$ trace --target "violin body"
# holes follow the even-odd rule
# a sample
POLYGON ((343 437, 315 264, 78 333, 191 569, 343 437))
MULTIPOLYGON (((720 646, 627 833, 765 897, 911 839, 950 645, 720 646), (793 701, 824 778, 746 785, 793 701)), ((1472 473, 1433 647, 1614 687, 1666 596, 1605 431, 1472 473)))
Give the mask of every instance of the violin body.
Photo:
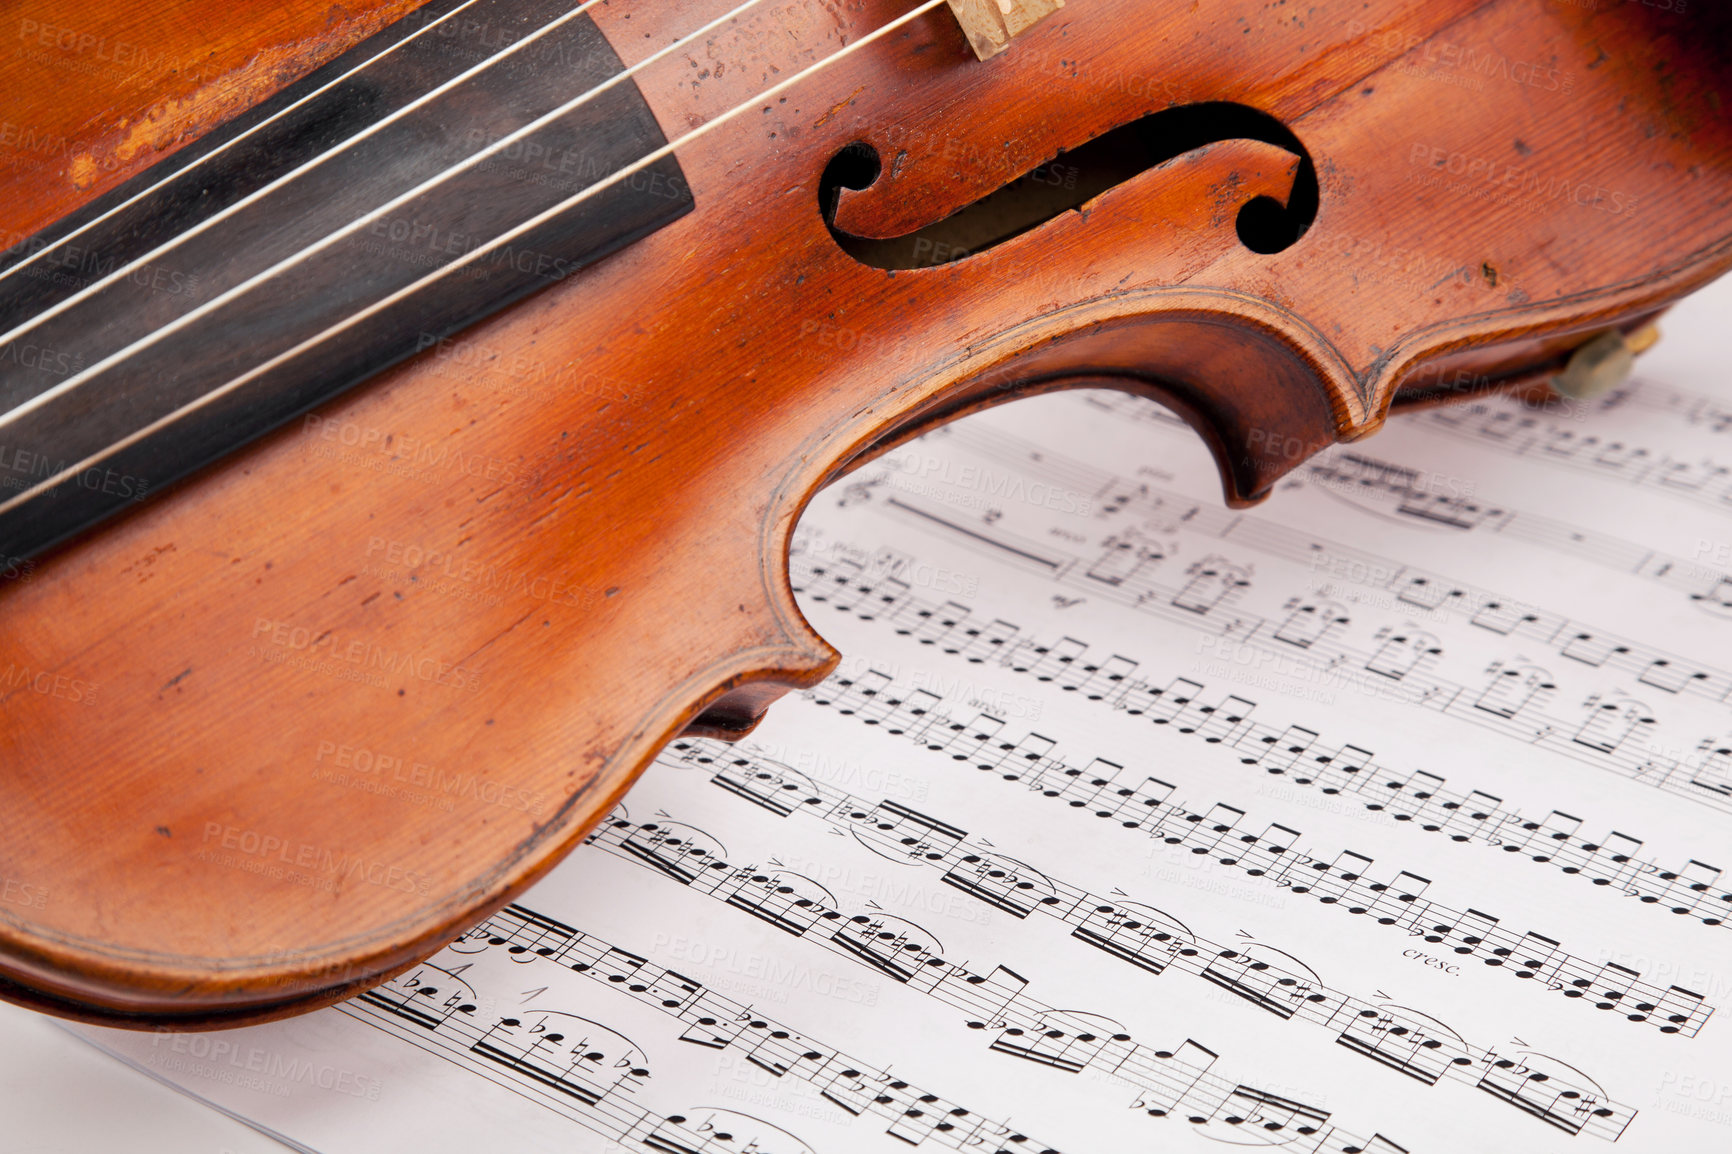
MULTIPOLYGON (((832 478, 944 420, 1022 395, 1079 386, 1127 388, 1175 407, 1214 448, 1229 502, 1251 503, 1317 448, 1373 433, 1395 403, 1543 382, 1591 337, 1638 330, 1669 303, 1732 266, 1732 23, 1723 13, 1514 0, 1155 4, 1142 0, 1073 0, 983 61, 942 6, 837 57, 911 8, 906 0, 771 0, 631 74, 690 191, 683 212, 464 328, 405 332, 419 352, 187 476, 159 484, 96 526, 0 566, 0 995, 62 1015, 121 1025, 226 1026, 314 1008, 387 978, 516 896, 576 846, 662 746, 681 732, 741 736, 781 692, 818 683, 839 659, 796 609, 785 571, 790 537, 806 501, 832 478), (1174 142, 1121 163, 1081 150, 1127 125, 1174 142), (1015 226, 942 227, 1016 182, 1015 226), (1040 217, 1041 198, 1087 190, 1099 192, 1040 217)), ((129 6, 49 0, 3 33, 0 231, 14 248, 413 11, 414 0, 129 6)), ((609 0, 586 15, 628 69, 725 10, 609 0)), ((426 241, 384 231, 380 262, 426 241)), ((509 45, 499 25, 466 34, 509 45)))

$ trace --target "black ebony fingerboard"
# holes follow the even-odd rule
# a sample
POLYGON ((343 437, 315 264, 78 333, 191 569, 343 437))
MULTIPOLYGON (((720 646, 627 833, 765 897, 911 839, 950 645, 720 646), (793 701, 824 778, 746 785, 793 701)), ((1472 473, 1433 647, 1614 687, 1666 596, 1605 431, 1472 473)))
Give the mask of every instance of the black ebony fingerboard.
POLYGON ((690 212, 691 192, 671 154, 611 183, 608 179, 667 143, 632 79, 592 92, 624 69, 616 53, 574 0, 434 0, 235 121, 8 251, 0 261, 0 557, 27 557, 208 463, 442 337, 690 212))

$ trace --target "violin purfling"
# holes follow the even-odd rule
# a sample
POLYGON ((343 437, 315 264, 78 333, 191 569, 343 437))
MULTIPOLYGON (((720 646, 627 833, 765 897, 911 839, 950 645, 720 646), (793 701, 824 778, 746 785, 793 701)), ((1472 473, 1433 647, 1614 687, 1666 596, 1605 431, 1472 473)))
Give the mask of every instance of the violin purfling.
POLYGON ((786 575, 790 536, 805 504, 830 480, 945 421, 1018 397, 1086 385, 1151 396, 1187 418, 1215 453, 1228 503, 1254 503, 1314 451, 1373 433, 1391 411, 1502 390, 1585 395, 1619 380, 1666 306, 1732 267, 1732 13, 1500 0, 1320 0, 1316 4, 884 0, 431 0, 134 6, 47 0, 0 35, 0 852, 0 995, 63 1016, 126 1026, 224 1027, 312 1009, 384 980, 506 904, 577 845, 678 733, 744 736, 780 694, 821 681, 839 659, 796 608, 786 575))

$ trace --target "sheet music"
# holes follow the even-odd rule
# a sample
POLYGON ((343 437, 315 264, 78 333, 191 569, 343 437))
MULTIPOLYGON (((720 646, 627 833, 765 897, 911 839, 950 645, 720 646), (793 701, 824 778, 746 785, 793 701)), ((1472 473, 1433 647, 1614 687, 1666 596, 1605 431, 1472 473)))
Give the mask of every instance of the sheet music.
POLYGON ((1497 398, 1391 421, 1381 435, 1302 464, 1262 507, 1229 511, 1196 434, 1150 403, 1098 391, 1038 398, 967 419, 896 451, 821 495, 801 524, 791 571, 803 611, 847 656, 831 680, 783 702, 745 743, 677 740, 574 857, 513 905, 382 988, 305 1018, 214 1035, 81 1031, 111 1052, 308 1151, 367 1154, 381 1149, 869 1154, 906 1148, 1025 1152, 1272 1147, 1294 1152, 1713 1150, 1732 1144, 1732 683, 1732 389, 1722 366, 1732 281, 1679 309, 1633 382, 1599 401, 1537 407, 1497 398))

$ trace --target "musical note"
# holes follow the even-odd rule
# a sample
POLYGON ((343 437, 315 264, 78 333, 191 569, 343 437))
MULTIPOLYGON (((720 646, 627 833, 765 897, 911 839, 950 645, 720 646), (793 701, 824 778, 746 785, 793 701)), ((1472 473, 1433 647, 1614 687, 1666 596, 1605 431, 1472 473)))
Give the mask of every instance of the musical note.
POLYGON ((1170 599, 1171 605, 1199 615, 1208 615, 1223 605, 1229 598, 1250 585, 1250 571, 1217 555, 1211 555, 1191 564, 1185 571, 1186 582, 1170 599))
MULTIPOLYGON (((1283 827, 1280 846, 1261 844, 1270 839, 1238 834, 1244 811, 1220 802, 1201 812, 1172 803, 1173 785, 1149 776, 1139 788, 1115 787, 1119 768, 1098 758, 1085 770, 1067 767, 1053 746, 1042 738, 1043 764, 1037 785, 1040 795, 1072 802, 1072 808, 1120 819, 1119 826, 1209 855, 1298 893, 1317 892, 1356 913, 1374 913, 1378 923, 1404 928, 1432 923, 1432 938, 1448 935, 1456 921, 1495 924, 1496 919, 1473 911, 1459 914, 1423 895, 1431 883, 1408 871, 1397 871, 1391 883, 1368 877, 1369 860, 1350 851, 1338 852, 1336 862, 1355 862, 1350 880, 1292 846, 1298 836, 1283 827), (1099 804, 1108 793, 1115 799, 1109 807, 1099 804)), ((1577 836, 1580 820, 1555 811, 1542 822, 1524 822, 1490 794, 1450 795, 1440 776, 1416 770, 1400 778, 1383 771, 1361 781, 1371 764, 1368 752, 1346 746, 1338 763, 1323 767, 1360 794, 1377 797, 1365 807, 1411 821, 1437 816, 1425 827, 1448 831, 1451 838, 1520 847, 1538 840, 1548 845, 1530 858, 1557 862, 1599 881, 1608 869, 1623 871, 1634 885, 1638 878, 1622 863, 1593 864, 1611 856, 1577 836)), ((1089 902, 1082 894, 1061 896, 1046 875, 1024 879, 1016 866, 997 865, 997 854, 979 853, 963 864, 965 840, 947 841, 945 849, 906 855, 904 843, 926 844, 918 831, 902 831, 885 853, 946 863, 947 882, 1023 920, 1046 903, 1087 910, 1089 902), (1028 890, 1020 894, 1012 887, 1029 879, 1028 890)), ((1141 941, 1126 942, 1107 912, 1099 912, 1087 932, 1073 936, 1157 973, 1170 960, 1141 941)), ((1458 947, 1501 967, 1516 939, 1490 938, 1482 925, 1477 933, 1462 932, 1458 947)), ((827 793, 822 805, 802 807, 802 812, 871 815, 873 805, 827 793)), ((947 752, 956 744, 973 748, 967 726, 940 727, 953 741, 924 741, 935 752, 947 752)), ((1639 883, 1665 896, 1680 883, 1657 878, 1639 883)), ((1659 987, 1644 987, 1650 1003, 1663 995, 1659 987)), ((1653 1020, 1647 1013, 1628 1016, 1635 1021, 1653 1020)), ((1700 881, 1704 893, 1714 890, 1711 882, 1700 881)), ((941 820, 922 814, 922 822, 941 820)))
POLYGON ((705 834, 685 826, 652 824, 637 826, 626 823, 630 832, 620 841, 623 850, 682 883, 690 884, 699 878, 702 860, 714 855, 715 847, 705 834))
MULTIPOLYGON (((790 572, 803 609, 826 632, 845 614, 846 670, 793 697, 744 743, 680 737, 577 854, 582 876, 538 889, 546 914, 509 906, 431 960, 335 1011, 434 1059, 459 1091, 476 1078, 628 1149, 677 1154, 812 1154, 775 1123, 824 1118, 823 1149, 896 1142, 972 1152, 1041 1152, 1003 1105, 1050 1119, 1071 1150, 1209 1140, 1313 1154, 1406 1154, 1375 1129, 1423 1102, 1436 1146, 1546 1150, 1600 1140, 1695 1149, 1707 1127, 1663 1087, 1642 1118, 1616 1098, 1654 1085, 1650 1069, 1711 1070, 1724 1045, 1711 1021, 1724 990, 1689 938, 1723 926, 1732 897, 1705 829, 1732 809, 1732 735, 1719 728, 1732 684, 1707 633, 1718 626, 1677 606, 1732 600, 1707 528, 1695 558, 1655 553, 1637 541, 1690 541, 1667 523, 1636 533, 1613 502, 1552 520, 1503 500, 1542 501, 1533 470, 1582 469, 1680 506, 1731 505, 1732 477, 1695 452, 1665 452, 1635 423, 1611 436, 1538 407, 1493 400, 1434 419, 1500 454, 1468 470, 1420 440, 1405 471, 1340 451, 1283 482, 1276 507, 1232 512, 1184 492, 1162 444, 1078 461, 975 425, 953 430, 942 451, 1093 499, 1089 512, 1065 514, 1007 497, 897 509, 883 483, 798 538, 790 572), (989 1088, 1000 1113, 986 1116, 938 1094, 951 1081, 989 1088), (925 579, 963 560, 1003 602, 925 579), (1640 634, 1604 628, 1626 619, 1599 581, 1624 598, 1653 597, 1640 634), (858 528, 900 524, 939 530, 882 548, 858 528), (1348 490, 1394 534, 1351 533, 1371 520, 1338 507, 1348 490), (1581 880, 1530 892, 1536 867, 1581 880), (1687 798, 1693 822, 1671 825, 1646 791, 1675 811, 1687 798), (1035 721, 1005 687, 1049 708, 1035 721), (643 926, 614 943, 586 931, 643 926), (754 1116, 697 1104, 723 1096, 754 1116), (1581 909, 1554 909, 1573 887, 1581 909)), ((1106 403, 1156 438, 1179 426, 1132 397, 1106 403)))
POLYGON ((1496 600, 1483 603, 1469 619, 1471 624, 1502 636, 1507 636, 1522 624, 1540 621, 1540 614, 1528 607, 1508 604, 1496 600))
POLYGON ((930 932, 904 919, 861 914, 839 920, 830 940, 898 982, 911 983, 920 975, 925 964, 940 953, 942 948, 930 932))
MULTIPOLYGON (((951 1126, 920 1127, 909 1111, 924 1103, 937 1118, 975 1118, 987 1126, 996 1124, 802 1034, 694 982, 654 966, 638 955, 583 933, 577 950, 589 960, 570 969, 674 1018, 687 1027, 681 1038, 708 1049, 740 1049, 743 1060, 773 1077, 796 1079, 812 1084, 822 1097, 855 1116, 874 1113, 890 1119, 891 1132, 905 1138, 917 1132, 964 1150, 971 1147, 966 1141, 980 1126, 959 1133, 951 1126), (680 991, 680 998, 665 997, 670 990, 680 991)), ((588 1104, 610 1102, 650 1075, 635 1044, 607 1028, 558 1012, 539 1012, 508 1017, 481 1036, 471 1049, 517 1073, 588 1104)), ((496 914, 491 924, 499 937, 520 934, 519 925, 540 916, 518 905, 496 914)), ((688 1120, 677 1115, 662 1118, 662 1124, 684 1125, 688 1120)), ((728 1142, 727 1132, 712 1128, 708 1132, 717 1141, 728 1142)), ((645 1113, 634 1122, 640 1126, 652 1116, 645 1113)), ((1017 1132, 1002 1126, 1007 1141, 1017 1132)))
POLYGON ((942 881, 1020 919, 1029 917, 1040 903, 1056 900, 1053 883, 1038 871, 1012 859, 970 852, 942 876, 942 881))
POLYGON ((1119 586, 1141 574, 1145 568, 1150 567, 1165 559, 1171 552, 1171 547, 1145 535, 1134 528, 1120 530, 1107 538, 1098 559, 1085 570, 1085 575, 1090 579, 1112 586, 1119 586))
POLYGON ((1131 1040, 1119 1023, 1093 1015, 1057 1012, 1042 1015, 1031 1028, 1018 1025, 1004 1027, 989 1045, 991 1050, 1071 1073, 1077 1073, 1099 1063, 1100 1054, 1110 1045, 1131 1040))
MULTIPOLYGON (((892 800, 886 800, 870 809, 847 807, 847 815, 850 820, 867 823, 877 832, 888 835, 901 851, 895 858, 922 858, 934 853, 943 854, 950 852, 966 835, 966 831, 892 800)), ((882 846, 887 838, 860 839, 870 847, 882 846)))
POLYGON ((1732 577, 1724 574, 1715 574, 1706 588, 1689 593, 1689 599, 1700 607, 1716 614, 1732 613, 1732 577))
MULTIPOLYGON (((464 952, 452 955, 484 985, 507 977, 488 968, 494 952, 501 963, 557 964, 543 998, 580 999, 559 974, 593 982, 673 1019, 682 1039, 708 1050, 737 1050, 744 1062, 774 1079, 803 1082, 847 1117, 878 1116, 894 1136, 916 1143, 930 1141, 959 1150, 1041 1150, 1057 1153, 1003 1122, 981 1115, 801 1033, 631 952, 521 906, 509 907, 465 936, 464 952), (560 958, 523 945, 545 938, 551 928, 566 942, 560 958)), ((464 1069, 515 1085, 526 1100, 619 1143, 637 1143, 671 1154, 813 1154, 810 1148, 787 1131, 740 1112, 707 1107, 678 1113, 647 1108, 635 1099, 654 1082, 642 1047, 613 1028, 582 1014, 544 1004, 471 1024, 477 1009, 470 999, 453 1006, 447 1017, 406 1017, 397 1003, 406 998, 426 1006, 457 994, 473 1000, 471 983, 451 977, 439 958, 334 1011, 388 1030, 389 1021, 405 1021, 424 1041, 464 1069)))
MULTIPOLYGON (((1489 941, 1495 942, 1501 940, 1497 930, 1499 919, 1471 908, 1458 914, 1452 914, 1438 906, 1431 909, 1433 917, 1430 934, 1423 935, 1426 941, 1435 943, 1448 941, 1452 934, 1461 944, 1455 952, 1475 952, 1476 948, 1489 941)), ((1508 954, 1497 954, 1498 964, 1508 954)))
POLYGON ((1314 1134, 1324 1127, 1331 1116, 1328 1112, 1273 1094, 1241 1085, 1234 1088, 1226 1106, 1232 1112, 1223 1119, 1230 1125, 1254 1127, 1276 1135, 1290 1129, 1301 1135, 1314 1134))
POLYGON ((1441 410, 1421 418, 1429 427, 1484 444, 1514 455, 1524 454, 1532 444, 1539 443, 1542 457, 1546 462, 1618 479, 1707 504, 1716 498, 1717 486, 1713 483, 1726 475, 1729 470, 1707 457, 1678 469, 1673 459, 1648 448, 1631 445, 1622 440, 1607 441, 1595 435, 1579 433, 1555 420, 1533 425, 1541 431, 1528 441, 1515 436, 1513 414, 1493 410, 1486 404, 1475 404, 1470 411, 1441 410))
MULTIPOLYGON (((1400 597, 1409 589, 1414 591, 1408 603, 1442 604, 1439 600, 1466 599, 1483 624, 1551 643, 1575 657, 1584 655, 1626 671, 1635 681, 1658 660, 1675 666, 1677 660, 1530 607, 1500 616, 1487 605, 1505 609, 1517 602, 1471 590, 1457 582, 1408 570, 1406 566, 1245 517, 1200 517, 1189 504, 1187 515, 1175 523, 1188 530, 1235 539, 1281 556, 1314 561, 1319 552, 1333 559, 1349 559, 1370 574, 1390 574, 1386 585, 1400 597)), ((1653 560, 1657 556, 1626 542, 1527 514, 1517 517, 1506 512, 1498 522, 1499 531, 1625 569, 1633 556, 1640 572, 1674 584, 1700 567, 1653 560)), ((1415 683, 1409 701, 1460 719, 1499 727, 1511 737, 1559 751, 1571 750, 1574 728, 1550 719, 1525 720, 1473 709, 1472 694, 1463 699, 1461 686, 1433 681, 1415 683)), ((1583 746, 1583 756, 1664 789, 1704 796, 1665 770, 1665 759, 1619 749, 1608 754, 1583 746)), ((1046 469, 1064 469, 1068 477, 1090 471, 1084 463, 1066 461, 1047 450, 1011 449, 1003 435, 982 439, 965 432, 954 438, 960 445, 1046 469)), ((1732 698, 1732 673, 1696 668, 1679 691, 1722 701, 1732 698)), ((1225 633, 1259 645, 1276 643, 1277 623, 1241 613, 1221 627, 1225 633)), ((1141 502, 1151 509, 1173 503, 1173 498, 1142 483, 1113 490, 1121 508, 1141 502)), ((1138 609, 1161 613, 1181 591, 1144 583, 1133 602, 1138 609)), ((1138 707, 1154 686, 1127 686, 1123 692, 1103 695, 1117 708, 1138 707)), ((1316 654, 1317 667, 1329 673, 1340 668, 1346 656, 1334 645, 1325 645, 1316 654)), ((1386 652, 1383 676, 1392 671, 1407 676, 1386 652)), ((1059 579, 1073 570, 1061 565, 1055 572, 1059 579)), ((1197 616, 1187 610, 1174 619, 1197 616)))
POLYGON ((684 1115, 672 1115, 657 1122, 644 1133, 640 1140, 644 1145, 663 1154, 815 1154, 810 1146, 793 1134, 754 1116, 733 1111, 704 1108, 695 1118, 684 1115))
POLYGON ((1365 668, 1371 672, 1395 681, 1401 681, 1416 669, 1421 662, 1442 653, 1441 645, 1433 635, 1420 631, 1404 630, 1391 632, 1380 639, 1382 643, 1377 650, 1365 663, 1365 668))
POLYGON ((363 992, 359 998, 428 1030, 437 1030, 455 1014, 474 1015, 480 999, 470 985, 447 970, 430 963, 421 963, 379 987, 363 992))
POLYGON ((1352 851, 1342 851, 1328 867, 1318 872, 1310 890, 1325 904, 1343 902, 1350 908, 1358 907, 1361 912, 1366 908, 1359 898, 1360 893, 1369 893, 1369 883, 1364 876, 1373 864, 1370 858, 1352 851))
POLYGON ((1490 670, 1492 677, 1487 687, 1474 703, 1474 707, 1503 718, 1513 718, 1543 693, 1556 689, 1548 673, 1536 666, 1523 664, 1505 666, 1499 663, 1490 670))
POLYGON ((1072 931, 1072 936, 1151 973, 1158 974, 1165 969, 1170 958, 1188 950, 1187 957, 1197 957, 1196 938, 1182 923, 1152 908, 1128 903, 1123 905, 1109 904, 1095 905, 1084 914, 1072 931))
POLYGON ((1204 740, 1214 744, 1227 740, 1256 709, 1256 703, 1236 695, 1228 695, 1220 703, 1211 705, 1200 705, 1197 710, 1201 720, 1190 725, 1180 724, 1177 730, 1182 733, 1198 733, 1204 740))
POLYGON ((649 1076, 642 1050, 629 1039, 597 1023, 563 1012, 537 1011, 500 1019, 469 1047, 473 1053, 591 1106, 609 1095, 626 1089, 649 1076))
POLYGON ((1160 1092, 1144 1095, 1134 1102, 1132 1108, 1142 1110, 1152 1117, 1165 1117, 1195 1095, 1220 1055, 1189 1038, 1171 1050, 1155 1051, 1152 1057, 1158 1065, 1159 1075, 1149 1080, 1160 1092))
POLYGON ((1631 652, 1630 647, 1599 638, 1592 634, 1584 632, 1576 632, 1560 651, 1563 656, 1596 668, 1603 666, 1610 657, 1631 652))
POLYGON ((1613 753, 1642 726, 1653 726, 1656 720, 1646 705, 1621 695, 1615 695, 1606 700, 1590 699, 1588 719, 1572 737, 1572 741, 1604 753, 1613 753))
POLYGON ((1707 681, 1710 676, 1705 670, 1684 668, 1667 658, 1656 658, 1648 663, 1638 677, 1639 681, 1673 694, 1681 693, 1692 681, 1707 681))
POLYGON ((1305 1000, 1325 1001, 1329 995, 1317 992, 1322 983, 1315 974, 1305 969, 1289 957, 1285 959, 1296 967, 1297 972, 1282 969, 1261 957, 1265 950, 1254 951, 1216 950, 1201 972, 1201 977, 1283 1019, 1291 1019, 1305 1000))
POLYGON ((1082 668, 1087 677, 1075 686, 1089 700, 1102 700, 1112 691, 1132 677, 1138 665, 1134 660, 1115 654, 1098 665, 1089 665, 1082 668))
POLYGON ((1350 619, 1345 609, 1334 601, 1300 601, 1296 599, 1288 602, 1291 612, 1274 633, 1275 639, 1307 650, 1332 630, 1349 624, 1350 619))
POLYGON ((1400 776, 1386 775, 1368 782, 1366 792, 1376 791, 1379 801, 1367 803, 1367 808, 1390 813, 1399 820, 1410 820, 1430 811, 1431 805, 1440 795, 1444 781, 1440 775, 1418 770, 1400 776))
POLYGON ((1555 1070, 1578 1074, 1558 1061, 1525 1052, 1516 1058, 1487 1055, 1478 1085, 1480 1089, 1572 1135, 1590 1127, 1597 1135, 1615 1140, 1629 1124, 1628 1111, 1605 1102, 1603 1093, 1583 1091, 1570 1084, 1553 1082, 1555 1070))
POLYGON ((726 902, 796 937, 803 936, 817 923, 824 910, 835 908, 835 898, 823 885, 792 872, 740 869, 731 876, 726 902))
POLYGON ((1428 611, 1436 611, 1451 599, 1465 597, 1465 592, 1429 575, 1416 573, 1405 577, 1397 588, 1396 596, 1398 600, 1428 611))
POLYGON ((1306 727, 1291 724, 1278 735, 1272 735, 1265 739, 1267 751, 1261 758, 1249 757, 1242 759, 1246 764, 1262 764, 1269 773, 1284 773, 1292 769, 1304 758, 1318 738, 1318 733, 1306 727))
POLYGON ((1558 964, 1557 956, 1561 948, 1559 943, 1548 937, 1530 931, 1524 935, 1512 950, 1498 952, 1507 952, 1518 978, 1538 978, 1541 982, 1561 988, 1561 984, 1547 975, 1554 975, 1558 964))
MULTIPOLYGON (((719 769, 712 779, 719 785, 781 816, 789 816, 796 806, 818 796, 815 786, 809 778, 786 766, 774 765, 761 758, 751 762, 736 757, 719 769), (749 766, 753 772, 740 772, 749 766)), ((683 751, 692 745, 688 742, 675 744, 675 751, 683 751)))
MULTIPOLYGON (((1131 911, 1064 884, 1025 864, 962 841, 951 856, 926 863, 945 870, 942 880, 1024 920, 1038 911, 1072 924, 1074 936, 1149 973, 1182 969, 1286 1021, 1301 1020, 1329 1028, 1350 1017, 1381 1017, 1366 1001, 1329 988, 1315 972, 1291 955, 1262 943, 1228 947, 1182 930, 1182 937, 1162 927, 1145 936, 1130 929, 1131 911), (1160 969, 1146 964, 1149 949, 1136 940, 1145 937, 1168 948, 1160 969)), ((999 965, 989 976, 970 971, 866 915, 849 916, 814 901, 809 911, 815 919, 838 925, 830 938, 817 940, 914 986, 924 974, 927 993, 967 1010, 979 1029, 998 1022, 999 1051, 1053 1058, 1059 1049, 1041 1049, 1032 1037, 1054 1029, 1047 1021, 1053 1007, 1036 1004, 1026 995, 1027 979, 999 965), (1023 1033, 1005 1034, 1012 1025, 1023 1033)), ((1447 1061, 1442 1074, 1478 1080, 1472 1068, 1490 1062, 1490 1052, 1460 1040, 1441 1041, 1435 1031, 1425 1048, 1447 1061)), ((1078 1047, 1061 1048, 1070 1061, 1097 1062, 1107 1051, 1091 1041, 1078 1047)), ((1519 966, 1547 939, 1529 933, 1514 957, 1519 966)), ((1126 1057, 1113 1060, 1113 1071, 1124 1076, 1126 1057)), ((738 875, 752 872, 722 863, 719 869, 738 875)), ((1555 947, 1538 965, 1555 964, 1555 947)), ((809 812, 822 818, 826 810, 813 806, 809 812)), ((1560 1091, 1571 1087, 1555 1074, 1560 1091)), ((1628 1108, 1616 1107, 1627 1122, 1628 1108)))
POLYGON ((1031 673, 1038 681, 1050 682, 1069 673, 1070 667, 1087 647, 1085 643, 1067 636, 1061 638, 1050 647, 1044 646, 1034 650, 1034 660, 1025 666, 1016 667, 1016 671, 1031 673))
POLYGON ((1462 1046, 1460 1038, 1440 1024, 1399 1007, 1381 1006, 1363 1008, 1350 1017, 1336 1040, 1338 1044, 1391 1068, 1426 1085, 1436 1085, 1453 1067, 1462 1046))

